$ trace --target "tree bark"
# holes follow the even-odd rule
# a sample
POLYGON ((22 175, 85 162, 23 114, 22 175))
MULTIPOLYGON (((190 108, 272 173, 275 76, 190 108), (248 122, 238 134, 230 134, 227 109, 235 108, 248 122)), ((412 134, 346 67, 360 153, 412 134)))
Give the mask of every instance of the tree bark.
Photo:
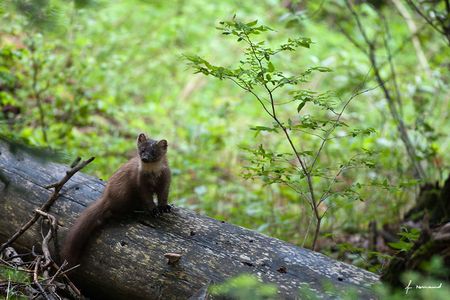
MULTIPOLYGON (((333 260, 325 256, 223 221, 215 220, 176 206, 172 213, 155 218, 136 212, 119 220, 111 220, 91 237, 75 275, 84 292, 88 292, 112 299, 187 299, 201 293, 207 286, 244 273, 256 275, 261 281, 277 284, 281 299, 299 299, 299 287, 306 287, 319 297, 334 298, 336 291, 356 291, 360 298, 375 298, 369 287, 378 281, 378 276, 350 265, 333 260), (165 253, 178 253, 183 255, 177 264, 168 265, 165 253), (323 284, 328 281, 335 287, 335 292, 327 292, 323 284)), ((24 150, 11 151, 9 145, 0 141, 0 243, 5 242, 20 226, 31 218, 32 212, 46 201, 52 192, 44 187, 58 181, 70 167, 47 161, 32 153, 24 150)), ((61 225, 52 255, 56 257, 67 230, 86 206, 100 196, 105 184, 102 180, 78 172, 65 185, 58 200, 49 212, 56 217, 61 225)), ((22 249, 31 249, 42 240, 38 223, 21 236, 13 246, 22 249)))

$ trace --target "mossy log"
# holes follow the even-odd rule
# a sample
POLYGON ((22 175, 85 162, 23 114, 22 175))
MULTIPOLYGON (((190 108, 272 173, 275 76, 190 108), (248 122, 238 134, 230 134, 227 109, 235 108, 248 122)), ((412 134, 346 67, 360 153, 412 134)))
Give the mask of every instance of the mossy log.
MULTIPOLYGON (((371 273, 325 256, 223 221, 215 220, 175 206, 173 212, 154 219, 136 212, 119 220, 112 220, 91 236, 76 274, 77 282, 83 287, 82 292, 89 292, 111 299, 187 299, 201 293, 208 285, 220 282, 243 273, 252 274, 264 282, 277 284, 280 299, 298 299, 300 287, 308 289, 321 298, 336 298, 336 291, 353 291, 363 298, 374 298, 370 288, 379 278, 371 273), (168 264, 165 253, 177 253, 182 255, 180 261, 174 264, 168 264), (326 291, 326 281, 334 287, 334 292, 326 291)), ((24 223, 29 220, 33 211, 47 200, 51 192, 45 186, 58 181, 70 167, 64 165, 43 160, 38 155, 22 150, 11 151, 9 145, 0 141, 0 243, 4 242, 24 223)), ((65 185, 58 200, 49 212, 56 217, 61 225, 56 244, 61 246, 66 231, 85 207, 100 196, 105 185, 104 181, 78 172, 65 185)), ((31 249, 42 240, 37 223, 21 236, 13 245, 19 249, 31 249)), ((57 257, 57 250, 53 249, 53 257, 57 257)), ((90 166, 95 166, 95 160, 90 166)))

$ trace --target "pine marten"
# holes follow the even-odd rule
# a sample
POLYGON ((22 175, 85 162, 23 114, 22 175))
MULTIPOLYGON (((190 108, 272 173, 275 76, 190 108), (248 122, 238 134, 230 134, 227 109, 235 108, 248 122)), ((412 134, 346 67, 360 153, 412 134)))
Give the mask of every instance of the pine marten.
POLYGON ((61 258, 66 261, 72 266, 78 263, 81 253, 87 241, 94 229, 100 226, 107 218, 120 215, 137 209, 141 209, 147 206, 151 211, 155 215, 171 211, 171 207, 168 203, 168 197, 171 178, 171 174, 166 155, 168 144, 166 140, 160 140, 158 141, 147 138, 146 134, 140 133, 137 139, 137 155, 119 168, 110 178, 101 197, 84 210, 71 228, 66 236, 61 253, 61 258), (153 200, 155 194, 157 198, 157 207, 153 200))

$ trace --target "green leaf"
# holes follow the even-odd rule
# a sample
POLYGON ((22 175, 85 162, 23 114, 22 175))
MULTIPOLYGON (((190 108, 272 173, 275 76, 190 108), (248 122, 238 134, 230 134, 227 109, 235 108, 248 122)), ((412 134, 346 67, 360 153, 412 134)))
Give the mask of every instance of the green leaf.
POLYGON ((263 126, 257 126, 249 128, 252 130, 259 131, 275 131, 276 133, 276 129, 274 128, 263 126))
POLYGON ((297 109, 297 112, 300 113, 300 112, 303 108, 305 106, 306 102, 302 102, 298 105, 297 109))
POLYGON ((84 8, 92 4, 93 1, 89 0, 77 0, 73 1, 75 2, 75 7, 78 9, 84 8))
POLYGON ((268 71, 271 72, 273 72, 275 69, 274 64, 273 66, 272 62, 269 62, 267 66, 268 67, 268 71))
POLYGON ((388 243, 389 246, 394 249, 402 251, 406 251, 405 252, 411 249, 413 245, 413 243, 409 243, 404 241, 397 241, 399 242, 394 242, 388 243))
POLYGON ((251 27, 257 24, 258 22, 258 20, 255 20, 246 24, 247 26, 251 27))
POLYGON ((327 67, 324 67, 320 66, 318 67, 314 67, 313 69, 320 72, 332 72, 332 69, 331 69, 327 67))
POLYGON ((313 151, 307 150, 305 151, 301 151, 299 154, 303 156, 313 156, 314 152, 313 154, 313 151))

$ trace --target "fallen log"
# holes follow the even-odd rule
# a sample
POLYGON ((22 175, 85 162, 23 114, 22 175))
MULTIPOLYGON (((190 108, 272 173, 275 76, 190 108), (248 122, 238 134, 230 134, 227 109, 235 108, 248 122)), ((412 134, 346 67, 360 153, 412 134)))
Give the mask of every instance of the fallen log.
MULTIPOLYGON (((111 220, 90 238, 76 274, 77 282, 83 287, 82 292, 90 292, 111 299, 186 299, 202 293, 209 284, 219 283, 243 273, 252 274, 264 282, 276 283, 281 299, 295 299, 299 297, 299 287, 307 288, 319 297, 330 298, 336 297, 323 287, 327 281, 338 291, 352 291, 364 298, 374 298, 370 287, 379 280, 376 275, 348 264, 336 261, 325 256, 223 221, 218 221, 175 206, 173 213, 154 218, 136 212, 119 220, 111 220), (169 263, 166 257, 174 259, 169 263)), ((59 180, 69 168, 63 165, 42 160, 35 155, 23 150, 12 151, 6 143, 0 141, 0 243, 4 242, 32 217, 32 212, 47 200, 52 191, 45 187, 59 180)), ((60 197, 49 211, 61 224, 55 248, 61 247, 66 231, 85 207, 99 197, 105 185, 104 181, 78 172, 63 187, 60 197)), ((13 246, 22 249, 31 249, 42 241, 39 226, 35 224, 14 242, 13 246)), ((57 249, 52 249, 52 256, 56 257, 57 249)))

